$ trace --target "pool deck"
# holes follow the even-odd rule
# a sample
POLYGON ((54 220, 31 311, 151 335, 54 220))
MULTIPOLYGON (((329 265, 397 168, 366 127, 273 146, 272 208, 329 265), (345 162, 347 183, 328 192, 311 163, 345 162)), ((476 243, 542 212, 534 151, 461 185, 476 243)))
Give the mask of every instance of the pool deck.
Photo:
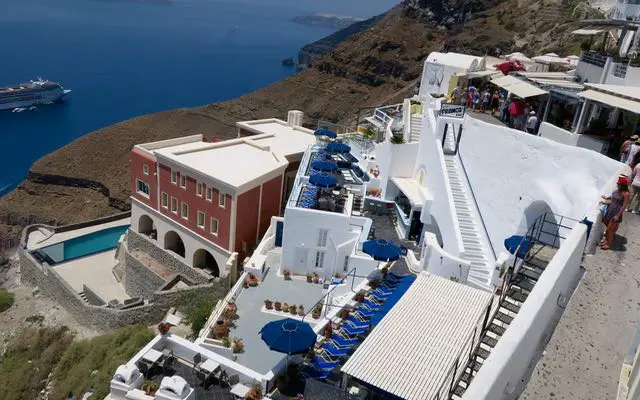
POLYGON ((127 217, 120 220, 78 229, 57 233, 49 232, 44 229, 35 231, 30 233, 28 238, 27 245, 27 250, 33 250, 66 241, 70 239, 98 231, 113 227, 129 225, 131 219, 127 217))
POLYGON ((116 249, 106 251, 55 265, 54 270, 72 287, 75 292, 79 293, 83 291, 83 284, 85 284, 107 303, 111 300, 115 299, 121 302, 129 298, 122 285, 117 281, 112 272, 113 267, 117 264, 115 258, 116 249))

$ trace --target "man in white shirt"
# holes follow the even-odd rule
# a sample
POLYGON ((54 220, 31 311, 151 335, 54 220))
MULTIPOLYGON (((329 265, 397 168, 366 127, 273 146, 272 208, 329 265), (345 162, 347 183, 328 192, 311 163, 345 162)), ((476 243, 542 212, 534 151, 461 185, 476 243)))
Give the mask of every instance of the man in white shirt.
POLYGON ((536 134, 536 130, 538 122, 535 111, 531 111, 527 120, 526 125, 526 131, 531 134, 536 134))
POLYGON ((626 163, 627 165, 631 166, 633 162, 633 160, 636 154, 640 149, 640 140, 636 140, 635 142, 631 144, 631 146, 629 150, 629 154, 627 158, 626 163))

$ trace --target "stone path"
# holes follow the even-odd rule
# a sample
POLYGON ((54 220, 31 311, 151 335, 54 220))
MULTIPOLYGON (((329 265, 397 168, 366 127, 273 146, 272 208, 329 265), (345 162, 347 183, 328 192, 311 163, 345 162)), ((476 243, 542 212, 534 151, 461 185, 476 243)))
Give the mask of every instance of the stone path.
POLYGON ((634 337, 640 321, 640 216, 626 213, 614 244, 614 251, 598 251, 595 255, 586 257, 584 263, 586 271, 547 347, 544 355, 539 362, 525 391, 521 398, 525 400, 556 399, 578 400, 583 399, 615 399, 622 362, 634 337))

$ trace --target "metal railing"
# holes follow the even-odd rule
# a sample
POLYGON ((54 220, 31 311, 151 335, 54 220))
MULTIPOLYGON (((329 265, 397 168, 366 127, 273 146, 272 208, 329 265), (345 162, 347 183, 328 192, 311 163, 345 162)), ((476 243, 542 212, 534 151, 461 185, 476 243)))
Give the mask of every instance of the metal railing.
POLYGON ((590 64, 603 68, 605 66, 608 56, 596 53, 595 52, 585 51, 582 56, 581 61, 590 64))
POLYGON ((387 126, 391 121, 395 119, 395 114, 396 114, 403 110, 403 103, 398 104, 377 108, 375 109, 373 117, 377 120, 383 124, 383 126, 387 126))
POLYGON ((439 388, 430 400, 449 400, 460 378, 464 372, 469 362, 473 359, 473 355, 480 344, 488 324, 488 316, 491 310, 493 303, 494 296, 492 295, 487 302, 483 312, 478 319, 473 330, 469 335, 458 353, 454 362, 450 367, 447 373, 440 383, 439 388))
MULTIPOLYGON (((323 315, 325 318, 330 307, 339 307, 328 302, 324 302, 325 298, 326 300, 330 294, 343 283, 344 283, 347 278, 352 277, 350 291, 355 294, 357 293, 354 289, 355 278, 369 278, 366 276, 360 276, 356 274, 357 268, 353 267, 347 274, 341 278, 340 282, 331 289, 307 310, 302 319, 303 322, 307 316, 312 313, 315 308, 319 305, 323 305, 323 315)), ((345 305, 341 306, 344 307, 345 305)))

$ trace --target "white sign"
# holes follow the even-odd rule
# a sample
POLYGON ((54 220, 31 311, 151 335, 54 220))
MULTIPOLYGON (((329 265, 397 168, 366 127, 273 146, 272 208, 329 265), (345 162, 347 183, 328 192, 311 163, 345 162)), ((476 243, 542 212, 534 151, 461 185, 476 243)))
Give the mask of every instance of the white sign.
POLYGON ((441 104, 440 115, 443 116, 451 117, 456 118, 463 118, 464 116, 465 110, 465 106, 461 105, 447 104, 442 103, 444 104, 441 104))

